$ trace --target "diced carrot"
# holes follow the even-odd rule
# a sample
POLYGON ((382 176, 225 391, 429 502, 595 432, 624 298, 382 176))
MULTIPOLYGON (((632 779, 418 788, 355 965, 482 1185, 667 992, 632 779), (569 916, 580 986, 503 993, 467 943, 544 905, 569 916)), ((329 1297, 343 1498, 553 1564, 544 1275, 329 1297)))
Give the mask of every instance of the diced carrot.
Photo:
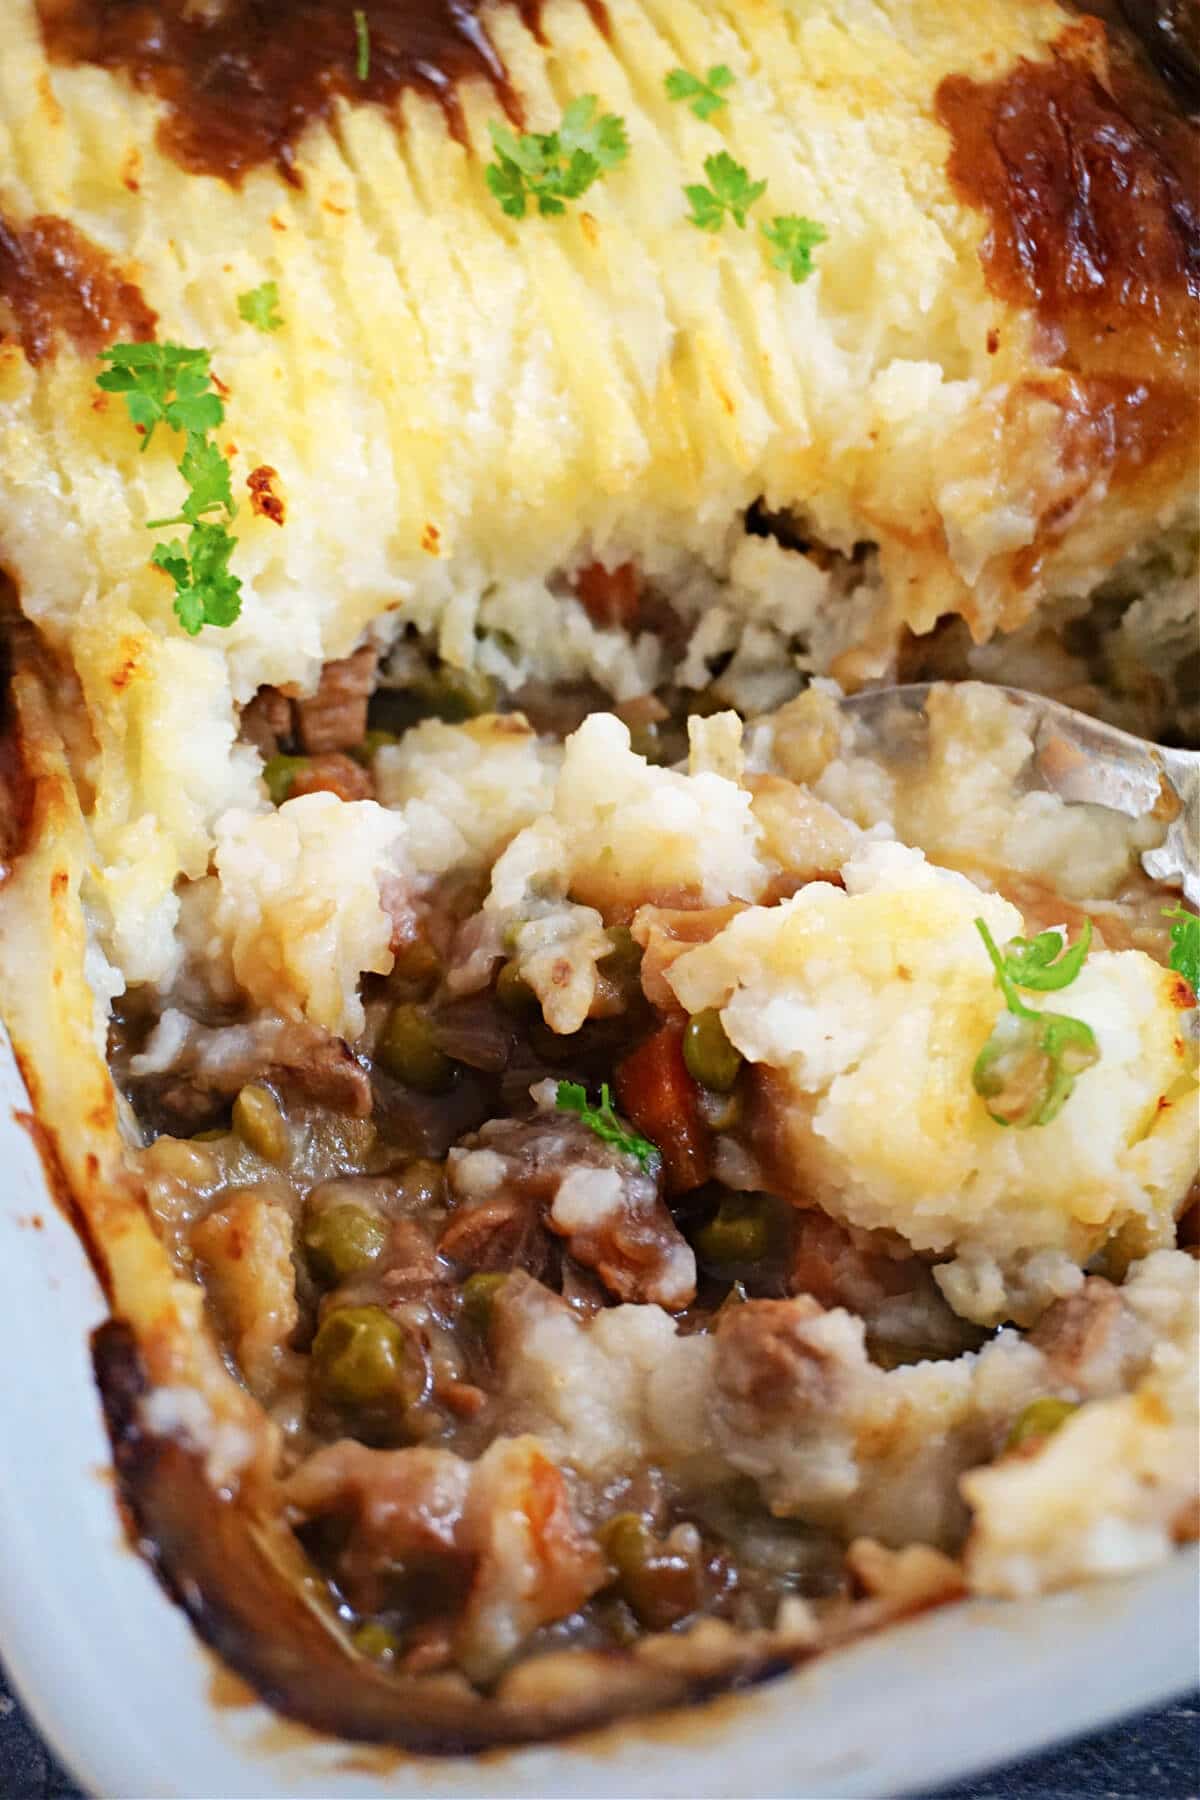
POLYGON ((657 1145, 662 1154, 667 1190, 672 1193, 683 1193, 702 1184, 710 1176, 707 1132, 699 1111, 698 1088, 685 1067, 682 1050, 682 1021, 667 1023, 624 1058, 615 1070, 615 1085, 620 1109, 638 1131, 657 1145))
POLYGON ((346 802, 373 797, 373 785, 369 773, 349 757, 339 752, 329 752, 314 755, 306 759, 293 778, 288 798, 293 798, 317 792, 330 792, 346 802))
POLYGON ((598 561, 578 571, 575 580, 576 592, 592 623, 601 628, 622 627, 629 629, 636 624, 640 604, 642 584, 640 572, 634 563, 628 562, 610 570, 598 561))

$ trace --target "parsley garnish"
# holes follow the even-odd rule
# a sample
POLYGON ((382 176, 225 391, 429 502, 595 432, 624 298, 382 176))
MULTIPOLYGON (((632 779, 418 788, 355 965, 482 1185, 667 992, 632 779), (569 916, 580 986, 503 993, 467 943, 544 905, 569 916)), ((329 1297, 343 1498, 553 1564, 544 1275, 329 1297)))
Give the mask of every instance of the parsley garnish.
POLYGON ((761 226, 762 235, 774 246, 771 261, 773 266, 788 273, 793 283, 802 283, 815 271, 811 253, 815 247, 827 240, 827 231, 818 223, 800 215, 778 215, 770 222, 761 226))
POLYGON ((178 514, 145 522, 149 530, 184 523, 195 526, 204 514, 222 508, 231 519, 236 511, 232 496, 229 463, 216 444, 195 434, 189 434, 179 470, 191 489, 178 514))
MULTIPOLYGON (((997 976, 1010 1007, 1015 1011, 1010 988, 1019 987, 1032 991, 1058 991, 1070 985, 1077 977, 1089 951, 1092 935, 1092 922, 1088 919, 1076 944, 1067 951, 1062 933, 1056 929, 1044 931, 1032 939, 1014 938, 1006 945, 1003 957, 1003 970, 997 965, 997 976)), ((996 955, 986 927, 976 920, 995 965, 996 955)))
POLYGON ((565 213, 565 201, 579 198, 602 174, 624 160, 629 150, 623 119, 611 113, 596 118, 597 96, 583 95, 574 100, 565 108, 558 131, 543 134, 525 133, 518 138, 507 125, 488 124, 497 160, 484 171, 488 187, 508 217, 524 219, 530 202, 536 199, 538 212, 545 217, 565 213))
POLYGON ((556 1105, 559 1110, 575 1113, 603 1141, 611 1144, 621 1152, 633 1156, 644 1171, 648 1171, 660 1158, 660 1152, 652 1142, 632 1131, 620 1121, 613 1108, 608 1083, 601 1084, 599 1106, 594 1107, 588 1101, 586 1090, 582 1085, 561 1080, 557 1086, 556 1105))
POLYGON ((701 79, 681 67, 672 70, 664 79, 665 91, 670 99, 687 101, 694 115, 705 121, 728 103, 722 91, 733 84, 734 78, 732 71, 726 65, 714 65, 707 70, 705 77, 701 79))
POLYGON ((370 40, 368 23, 365 12, 357 8, 353 14, 356 40, 356 74, 359 81, 364 82, 368 79, 370 67, 370 40))
POLYGON ((151 561, 171 576, 176 586, 174 609, 185 631, 194 637, 205 624, 223 627, 231 626, 240 614, 240 579, 228 572, 228 565, 236 540, 223 524, 205 521, 195 525, 185 546, 178 538, 155 546, 151 561))
POLYGON ((130 419, 144 431, 142 453, 148 448, 159 422, 190 434, 205 434, 221 422, 225 413, 220 396, 211 390, 210 352, 169 343, 121 343, 99 353, 99 360, 112 365, 96 378, 98 387, 107 392, 124 394, 130 419))
POLYGON ((277 282, 269 280, 237 297, 237 306, 240 317, 261 332, 270 333, 279 329, 284 322, 278 311, 279 299, 277 282))
POLYGON ((1172 920, 1171 931, 1172 947, 1168 966, 1186 979, 1194 992, 1200 997, 1200 918, 1186 910, 1178 901, 1172 909, 1164 909, 1163 916, 1172 920))
POLYGON ((144 432, 143 453, 160 423, 185 434, 185 444, 178 468, 190 490, 178 514, 146 522, 149 530, 182 523, 192 528, 186 543, 178 539, 155 545, 150 561, 170 576, 176 587, 174 610, 184 630, 194 637, 204 624, 229 627, 239 615, 241 582, 227 567, 236 542, 225 522, 214 522, 204 516, 219 510, 231 521, 235 512, 228 460, 208 435, 224 421, 224 402, 212 386, 209 351, 172 344, 116 344, 99 357, 110 366, 96 378, 103 391, 123 394, 130 417, 144 432))
POLYGON ((752 182, 745 167, 737 162, 726 150, 705 158, 704 169, 710 185, 688 185, 683 191, 692 208, 689 221, 703 231, 714 233, 720 230, 726 216, 731 216, 739 228, 744 228, 748 210, 766 190, 766 180, 752 182))
POLYGON ((999 1124, 1026 1127, 1049 1124, 1056 1116, 1074 1088, 1076 1077, 1099 1060, 1100 1051, 1094 1034, 1086 1023, 1068 1016, 1027 1008, 1017 992, 1019 986, 1035 992, 1062 990, 1077 978, 1091 943, 1092 927, 1088 919, 1077 943, 1067 951, 1061 931, 1049 930, 1030 940, 1016 937, 1001 952, 982 917, 974 921, 991 961, 1007 1007, 978 1056, 973 1069, 973 1088, 985 1101, 990 1116, 999 1124))

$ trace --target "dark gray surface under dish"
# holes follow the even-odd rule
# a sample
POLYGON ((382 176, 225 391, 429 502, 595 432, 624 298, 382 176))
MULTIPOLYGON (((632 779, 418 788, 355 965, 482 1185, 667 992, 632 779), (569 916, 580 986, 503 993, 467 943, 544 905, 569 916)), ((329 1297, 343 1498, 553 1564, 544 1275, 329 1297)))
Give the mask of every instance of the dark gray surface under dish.
MULTIPOLYGON (((1200 1800, 1200 1696, 1200 1692, 1184 1701, 1061 1749, 919 1797, 915 1800, 1200 1800)), ((85 1800, 85 1796, 51 1755, 8 1686, 0 1664, 0 1800, 85 1800)), ((157 1800, 152 1796, 126 1794, 98 1797, 102 1800, 157 1800)))

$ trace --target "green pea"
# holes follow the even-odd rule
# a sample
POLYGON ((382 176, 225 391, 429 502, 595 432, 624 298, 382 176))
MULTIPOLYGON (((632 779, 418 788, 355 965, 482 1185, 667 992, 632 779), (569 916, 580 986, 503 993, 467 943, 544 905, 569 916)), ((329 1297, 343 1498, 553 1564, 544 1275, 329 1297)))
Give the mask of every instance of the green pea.
POLYGON ((400 1653, 402 1646, 397 1635, 379 1620, 367 1620, 360 1624, 352 1634, 353 1645, 360 1653, 374 1660, 390 1662, 400 1653))
POLYGON ((736 1089, 728 1093, 720 1093, 707 1088, 702 1090, 700 1097, 700 1112, 705 1122, 711 1130, 718 1132, 730 1132, 741 1120, 744 1113, 742 1093, 736 1089))
POLYGON ((425 989, 435 986, 441 975, 441 961, 435 948, 424 938, 416 938, 402 944, 395 952, 392 973, 393 977, 425 989))
POLYGON ((729 1092, 734 1086, 743 1062, 742 1056, 731 1043, 725 1031, 718 1008, 708 1008, 690 1018, 683 1035, 683 1058, 688 1071, 700 1085, 720 1093, 729 1092))
POLYGON ((627 925, 615 925, 605 931, 611 947, 599 961, 598 968, 627 997, 635 994, 640 984, 642 951, 627 925))
POLYGON ((319 1280, 332 1285, 369 1266, 380 1254, 388 1234, 387 1222, 378 1215, 350 1202, 312 1213, 307 1219, 303 1231, 303 1244, 311 1268, 319 1280))
POLYGON ((354 759, 365 766, 369 766, 376 753, 383 748, 395 745, 400 741, 399 735, 392 731, 380 729, 369 729, 360 744, 352 748, 349 753, 354 759))
POLYGON ((616 1577, 621 1594, 643 1626, 652 1630, 666 1630, 696 1610, 702 1596, 702 1575, 695 1558, 660 1542, 639 1514, 623 1513, 608 1521, 600 1533, 600 1542, 616 1577))
POLYGON ((975 1060, 972 1078, 976 1092, 984 1099, 990 1117, 1000 1125, 1024 1128, 1048 1124, 1054 1119, 1073 1090, 1077 1076, 1098 1061, 1100 1051, 1092 1029, 1082 1021, 1047 1011, 1026 1017, 1004 1012, 975 1060))
POLYGON ((376 1060, 399 1081, 426 1093, 442 1092, 449 1086, 453 1075, 453 1064, 437 1044, 431 1020, 426 1012, 416 1004, 402 1003, 392 1009, 375 1052, 376 1060))
POLYGON ((625 1575, 640 1568, 644 1562, 653 1540, 645 1521, 638 1513, 626 1512, 614 1516, 601 1527, 599 1535, 602 1548, 610 1564, 619 1575, 625 1575))
POLYGON ((520 972, 518 963, 511 959, 502 966, 496 978, 495 989, 496 1000, 503 1010, 513 1014, 527 1013, 535 1009, 539 1004, 536 993, 520 972))
POLYGON ((308 767, 310 759, 305 756, 280 753, 267 760, 263 769, 263 778, 273 805, 280 806, 289 798, 297 775, 308 767))
POLYGON ((443 664, 420 685, 420 697, 429 712, 449 723, 457 723, 495 711, 499 688, 495 678, 476 668, 462 669, 443 664))
POLYGON ((717 1266, 752 1263, 760 1260, 768 1253, 771 1236, 769 1219, 763 1202, 755 1196, 730 1196, 722 1201, 716 1215, 697 1231, 694 1238, 695 1249, 703 1262, 717 1266))
POLYGON ((232 1114, 233 1129, 248 1147, 266 1160, 278 1163, 286 1153, 289 1141, 287 1125, 278 1103, 269 1089, 259 1084, 249 1084, 242 1088, 233 1105, 232 1114))
POLYGON ((478 1272, 468 1277, 462 1288, 462 1308, 464 1315, 470 1323, 482 1336, 486 1337, 491 1325, 496 1300, 508 1277, 506 1272, 478 1272))
POLYGON ((403 1335, 397 1323, 379 1306, 344 1307, 327 1315, 312 1344, 310 1376, 316 1396, 323 1403, 343 1411, 377 1407, 391 1399, 403 1403, 404 1354, 403 1335))
POLYGON ((429 1158, 414 1158, 397 1174, 393 1176, 397 1204, 406 1214, 421 1213, 443 1205, 445 1200, 445 1169, 443 1164, 429 1158))
POLYGON ((1029 1403, 1017 1417, 1007 1437, 1005 1448, 1011 1450, 1035 1439, 1047 1437, 1055 1433, 1078 1408, 1076 1403, 1052 1396, 1043 1396, 1029 1403))

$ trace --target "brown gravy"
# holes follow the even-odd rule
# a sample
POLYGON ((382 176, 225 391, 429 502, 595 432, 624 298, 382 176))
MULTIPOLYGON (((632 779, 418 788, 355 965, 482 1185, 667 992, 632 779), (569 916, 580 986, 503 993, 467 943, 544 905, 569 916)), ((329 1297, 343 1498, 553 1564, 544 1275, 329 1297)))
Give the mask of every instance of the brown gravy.
MULTIPOLYGON (((160 131, 162 147, 187 169, 239 183, 249 170, 269 162, 296 183, 295 143, 310 122, 327 116, 337 95, 389 105, 406 86, 425 92, 443 107, 452 131, 464 135, 456 88, 465 79, 489 83, 510 117, 520 120, 520 103, 486 27, 486 0, 368 0, 364 7, 369 43, 368 73, 359 79, 355 10, 348 0, 164 0, 38 0, 44 39, 51 59, 67 64, 88 63, 125 72, 137 86, 155 91, 169 109, 160 131)), ((520 0, 517 9, 531 30, 539 29, 540 0, 520 0)), ((607 19, 599 0, 588 0, 588 8, 603 29, 607 19)))
POLYGON ((28 361, 36 367, 49 357, 59 335, 69 337, 81 351, 92 354, 118 337, 140 341, 152 340, 158 318, 135 283, 129 281, 106 251, 91 241, 68 220, 54 215, 38 215, 18 224, 0 214, 0 301, 11 316, 12 326, 28 361))
POLYGON ((987 214, 991 227, 982 251, 989 282, 1007 301, 1035 308, 1046 323, 1065 329, 1071 339, 1103 336, 1135 324, 1194 331, 1194 319, 1185 319, 1186 304, 1200 296, 1200 198, 1195 134, 1155 80, 1114 47, 1110 62, 1102 24, 1084 19, 1061 39, 1054 60, 1035 63, 1023 60, 996 81, 980 82, 962 73, 948 76, 937 91, 937 115, 952 137, 949 176, 964 199, 987 214))
MULTIPOLYGON (((1200 295, 1200 169, 1195 128, 1121 30, 1084 16, 1062 33, 1047 62, 1022 61, 990 83, 957 73, 943 79, 936 97, 937 115, 951 136, 948 175, 962 198, 985 215, 989 226, 979 251, 989 285, 1003 300, 1036 313, 1047 363, 1071 375, 1068 390, 1053 383, 1047 393, 1061 408, 1062 460, 1082 488, 1097 475, 1132 483, 1193 453, 1197 422, 1197 299, 1200 295)), ((1025 578, 1032 579, 1061 522, 1051 515, 1023 556, 1025 578)))

